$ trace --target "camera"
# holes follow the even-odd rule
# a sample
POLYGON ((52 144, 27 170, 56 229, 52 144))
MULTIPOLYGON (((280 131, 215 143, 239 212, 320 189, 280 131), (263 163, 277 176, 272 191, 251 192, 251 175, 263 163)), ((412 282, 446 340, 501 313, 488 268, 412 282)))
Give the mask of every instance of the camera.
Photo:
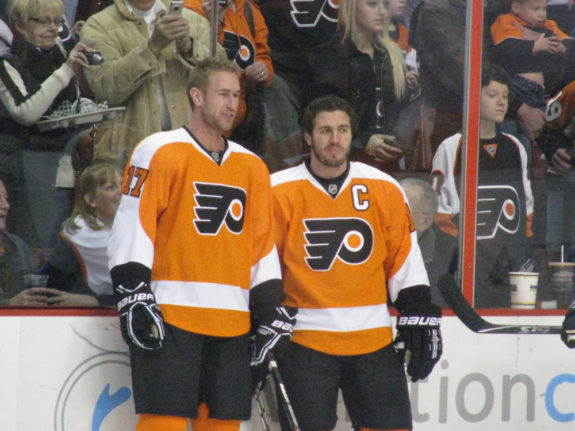
POLYGON ((171 15, 181 15, 183 7, 183 1, 181 0, 172 0, 170 3, 168 14, 171 15))
POLYGON ((87 57, 89 65, 98 65, 102 64, 103 60, 103 58, 101 52, 97 51, 93 51, 87 52, 87 51, 83 54, 87 57))

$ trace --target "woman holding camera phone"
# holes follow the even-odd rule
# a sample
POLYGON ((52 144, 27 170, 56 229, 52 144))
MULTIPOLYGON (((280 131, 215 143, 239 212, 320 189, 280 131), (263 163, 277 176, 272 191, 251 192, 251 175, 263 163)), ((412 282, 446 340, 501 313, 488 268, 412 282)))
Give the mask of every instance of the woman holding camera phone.
POLYGON ((71 208, 71 201, 74 178, 70 155, 73 145, 71 139, 73 132, 61 129, 42 133, 34 124, 58 110, 68 109, 80 97, 77 77, 89 66, 86 53, 92 51, 83 43, 77 43, 68 55, 59 42, 58 32, 63 23, 64 6, 61 0, 9 0, 7 7, 7 13, 9 24, 14 34, 14 40, 10 52, 0 57, 0 101, 4 107, 0 136, 0 158, 2 169, 11 169, 7 186, 13 198, 14 207, 18 213, 14 220, 20 222, 14 232, 23 237, 32 247, 50 247, 57 236, 60 224, 71 208))

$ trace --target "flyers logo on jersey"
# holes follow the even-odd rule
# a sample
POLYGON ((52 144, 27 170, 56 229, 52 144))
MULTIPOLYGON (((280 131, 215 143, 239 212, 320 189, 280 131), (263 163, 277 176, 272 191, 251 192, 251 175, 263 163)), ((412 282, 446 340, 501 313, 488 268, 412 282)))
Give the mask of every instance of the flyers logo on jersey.
POLYGON ((513 187, 506 185, 497 185, 493 186, 479 186, 478 191, 477 214, 477 240, 494 238, 500 230, 509 234, 514 234, 518 231, 521 219, 520 202, 519 196, 517 192, 513 187))
POLYGON ((332 218, 328 219, 305 219, 304 224, 306 228, 304 235, 306 242, 305 248, 307 256, 304 260, 312 270, 321 271, 329 270, 337 259, 352 265, 360 264, 368 259, 373 249, 373 233, 370 225, 362 219, 356 218, 332 218))
POLYGON ((224 224, 231 233, 238 234, 242 231, 244 219, 246 196, 245 190, 235 187, 220 184, 200 183, 195 182, 194 185, 197 192, 194 196, 196 203, 194 210, 196 217, 194 224, 198 232, 205 235, 216 235, 224 224))
POLYGON ((229 32, 224 32, 224 39, 222 45, 226 51, 228 58, 233 61, 243 70, 244 70, 255 61, 255 48, 251 41, 244 36, 229 32))
POLYGON ((296 26, 302 28, 311 27, 315 27, 322 18, 323 18, 331 22, 337 22, 338 18, 338 4, 337 0, 290 0, 291 10, 291 17, 296 26))

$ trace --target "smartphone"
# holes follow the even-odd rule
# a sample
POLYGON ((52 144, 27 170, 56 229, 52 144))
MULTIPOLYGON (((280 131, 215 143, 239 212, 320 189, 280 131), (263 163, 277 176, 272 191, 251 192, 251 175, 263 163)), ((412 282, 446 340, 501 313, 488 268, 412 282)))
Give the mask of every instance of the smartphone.
POLYGON ((181 15, 183 7, 183 0, 171 0, 170 2, 168 14, 171 15, 181 15))

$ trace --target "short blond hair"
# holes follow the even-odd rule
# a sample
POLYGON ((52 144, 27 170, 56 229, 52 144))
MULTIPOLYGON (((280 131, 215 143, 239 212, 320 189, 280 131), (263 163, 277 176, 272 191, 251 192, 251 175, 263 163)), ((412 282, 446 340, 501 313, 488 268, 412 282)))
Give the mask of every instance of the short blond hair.
MULTIPOLYGON (((188 95, 192 88, 197 88, 204 92, 206 91, 209 78, 213 73, 222 71, 233 73, 239 76, 240 69, 235 63, 223 57, 208 57, 199 62, 197 66, 192 71, 189 76, 188 85, 188 95)), ((190 101, 193 107, 194 103, 190 96, 190 101)))
POLYGON ((9 0, 6 6, 6 13, 9 25, 13 27, 17 24, 23 25, 31 18, 39 18, 53 15, 58 17, 64 15, 64 5, 62 0, 9 0))

